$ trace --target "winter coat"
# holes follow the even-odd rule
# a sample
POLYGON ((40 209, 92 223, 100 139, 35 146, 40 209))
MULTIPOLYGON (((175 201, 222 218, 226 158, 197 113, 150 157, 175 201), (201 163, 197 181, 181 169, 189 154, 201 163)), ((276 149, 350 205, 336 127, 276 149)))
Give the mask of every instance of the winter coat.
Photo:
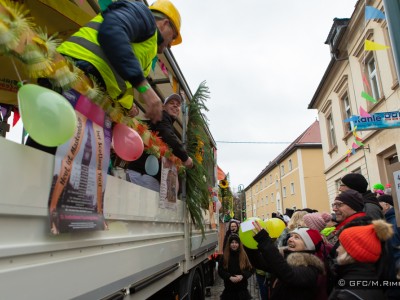
POLYGON ((252 270, 248 270, 242 271, 239 264, 239 251, 234 251, 230 250, 230 255, 227 270, 223 265, 223 255, 218 265, 218 272, 219 276, 223 279, 225 288, 221 296, 221 300, 244 300, 251 299, 250 293, 248 291, 248 278, 253 274, 252 270), (242 275, 243 279, 237 283, 233 283, 229 278, 235 275, 242 275))
POLYGON ((376 219, 385 219, 383 213, 382 208, 379 203, 375 194, 368 190, 368 191, 362 194, 364 202, 364 210, 365 214, 375 220, 376 219))
POLYGON ((322 261, 313 254, 302 252, 294 252, 289 254, 286 259, 282 256, 265 230, 262 230, 253 237, 258 243, 258 248, 267 266, 267 271, 272 273, 277 277, 277 281, 273 285, 271 300, 277 299, 292 300, 300 300, 327 299, 326 290, 326 282, 324 265, 322 261))
POLYGON ((337 225, 335 230, 330 233, 327 238, 328 242, 332 245, 335 245, 338 240, 338 235, 337 235, 341 228, 343 228, 345 225, 358 218, 366 216, 366 213, 362 212, 358 212, 350 216, 341 222, 337 225))
POLYGON ((342 279, 346 282, 346 286, 342 288, 338 286, 335 287, 329 297, 329 300, 376 300, 385 299, 384 295, 383 290, 375 288, 373 289, 368 289, 368 287, 361 287, 356 288, 349 286, 349 280, 378 280, 378 276, 374 264, 362 263, 355 263, 346 265, 336 266, 337 280, 338 281, 342 279))
MULTIPOLYGON (((390 240, 388 240, 386 244, 389 262, 387 263, 388 267, 388 279, 392 280, 396 280, 396 266, 400 261, 400 229, 397 225, 395 215, 394 207, 391 207, 385 214, 386 221, 392 225, 394 230, 394 234, 390 240)), ((400 288, 395 289, 387 289, 385 293, 388 300, 400 299, 400 288)))

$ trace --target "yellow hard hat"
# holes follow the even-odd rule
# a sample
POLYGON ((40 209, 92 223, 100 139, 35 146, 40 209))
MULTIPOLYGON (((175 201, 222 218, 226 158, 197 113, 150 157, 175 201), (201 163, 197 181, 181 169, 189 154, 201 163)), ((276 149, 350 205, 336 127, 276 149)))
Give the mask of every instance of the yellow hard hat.
POLYGON ((177 31, 177 38, 173 41, 172 41, 171 45, 176 45, 181 43, 182 42, 182 38, 180 33, 181 23, 181 18, 179 13, 175 6, 168 0, 158 0, 152 4, 149 8, 151 10, 160 12, 169 18, 172 22, 174 26, 177 31))

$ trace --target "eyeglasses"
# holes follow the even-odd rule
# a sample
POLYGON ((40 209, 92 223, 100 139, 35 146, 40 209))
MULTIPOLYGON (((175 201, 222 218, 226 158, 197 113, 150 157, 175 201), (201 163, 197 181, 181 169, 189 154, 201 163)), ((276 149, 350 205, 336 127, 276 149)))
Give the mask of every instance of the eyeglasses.
POLYGON ((332 203, 331 207, 334 208, 339 208, 343 206, 345 204, 342 202, 334 202, 336 203, 332 203))
POLYGON ((171 20, 169 20, 169 24, 173 32, 173 40, 177 39, 178 35, 178 32, 176 28, 171 20))

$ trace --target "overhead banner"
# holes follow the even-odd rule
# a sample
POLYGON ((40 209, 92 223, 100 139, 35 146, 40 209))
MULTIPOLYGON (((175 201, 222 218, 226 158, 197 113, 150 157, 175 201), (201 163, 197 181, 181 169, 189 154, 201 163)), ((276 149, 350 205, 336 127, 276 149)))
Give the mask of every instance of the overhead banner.
POLYGON ((396 128, 400 127, 400 111, 394 111, 392 112, 380 112, 374 113, 369 116, 353 116, 345 121, 349 122, 350 121, 353 128, 355 127, 357 131, 369 130, 378 129, 387 129, 396 128))

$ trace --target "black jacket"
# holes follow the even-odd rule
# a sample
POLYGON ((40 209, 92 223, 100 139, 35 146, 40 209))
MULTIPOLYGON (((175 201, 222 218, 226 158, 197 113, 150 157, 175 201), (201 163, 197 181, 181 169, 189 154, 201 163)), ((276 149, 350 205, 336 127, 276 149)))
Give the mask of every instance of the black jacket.
POLYGON ((123 0, 110 4, 106 10, 102 14, 104 20, 101 25, 98 32, 98 41, 105 55, 112 66, 124 80, 128 81, 134 86, 136 86, 145 79, 143 73, 142 68, 132 49, 131 43, 137 43, 145 41, 154 35, 157 29, 155 20, 151 12, 146 5, 140 2, 123 0))
POLYGON ((277 299, 294 300, 301 300, 326 299, 326 280, 321 278, 325 275, 323 262, 317 257, 311 253, 294 252, 288 255, 287 260, 282 256, 265 230, 262 230, 253 237, 258 243, 258 248, 267 266, 267 271, 273 273, 278 279, 272 290, 271 300, 277 299))
POLYGON ((247 288, 248 286, 248 279, 252 274, 252 270, 248 270, 242 271, 239 265, 239 251, 234 251, 230 250, 230 255, 227 270, 223 266, 223 255, 218 265, 218 272, 219 276, 223 279, 225 288, 221 296, 221 299, 238 300, 244 300, 251 299, 250 295, 247 288), (234 275, 242 275, 243 279, 237 283, 233 283, 229 278, 234 275))
POLYGON ((385 219, 384 216, 383 212, 378 200, 377 199, 376 195, 369 190, 368 191, 362 194, 364 202, 364 212, 365 212, 367 216, 371 217, 373 219, 385 219))
MULTIPOLYGON (((158 132, 158 134, 161 138, 172 150, 173 154, 183 161, 182 162, 186 161, 189 157, 187 153, 179 139, 174 130, 173 124, 176 120, 165 111, 163 111, 162 120, 155 124, 148 122, 149 129, 154 132, 158 132)), ((144 152, 141 157, 137 160, 129 163, 127 168, 133 170, 142 174, 146 174, 145 167, 146 158, 150 155, 144 152)), ((160 180, 161 172, 161 168, 159 168, 159 172, 154 177, 160 180)))
POLYGON ((375 288, 373 289, 368 289, 368 287, 360 287, 356 288, 348 285, 350 280, 359 280, 367 282, 371 282, 373 280, 378 280, 378 276, 374 264, 360 263, 355 263, 346 265, 336 266, 337 282, 342 279, 346 284, 343 288, 336 286, 330 295, 329 300, 376 300, 385 299, 383 292, 383 290, 375 288))

